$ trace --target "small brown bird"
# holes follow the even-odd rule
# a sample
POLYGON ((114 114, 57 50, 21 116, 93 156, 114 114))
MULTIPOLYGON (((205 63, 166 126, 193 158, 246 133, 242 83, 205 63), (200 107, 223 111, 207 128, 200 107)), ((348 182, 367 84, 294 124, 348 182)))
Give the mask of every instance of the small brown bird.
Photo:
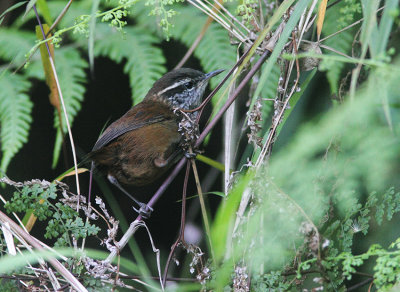
POLYGON ((224 70, 219 70, 206 74, 196 70, 185 68, 181 68, 168 73, 155 82, 141 103, 134 106, 124 115, 109 126, 96 142, 89 156, 100 169, 104 169, 108 174, 109 181, 134 200, 140 206, 139 213, 147 218, 152 209, 138 201, 125 191, 119 183, 127 185, 143 186, 151 183, 159 177, 183 156, 184 152, 181 146, 183 136, 178 131, 180 119, 174 112, 175 109, 181 109, 188 110, 197 108, 201 103, 204 92, 211 77, 215 76, 224 70))

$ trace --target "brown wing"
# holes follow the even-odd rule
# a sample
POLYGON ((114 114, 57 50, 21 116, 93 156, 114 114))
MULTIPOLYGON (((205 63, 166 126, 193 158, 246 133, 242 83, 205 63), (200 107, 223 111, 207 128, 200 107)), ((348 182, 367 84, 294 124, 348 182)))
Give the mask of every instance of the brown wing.
POLYGON ((166 116, 165 112, 170 110, 164 105, 156 106, 149 104, 149 102, 142 102, 135 106, 131 109, 123 116, 119 119, 112 123, 104 132, 97 141, 91 151, 95 151, 105 146, 115 139, 128 132, 137 129, 144 127, 144 126, 164 121, 166 119, 170 118, 170 112, 166 116))

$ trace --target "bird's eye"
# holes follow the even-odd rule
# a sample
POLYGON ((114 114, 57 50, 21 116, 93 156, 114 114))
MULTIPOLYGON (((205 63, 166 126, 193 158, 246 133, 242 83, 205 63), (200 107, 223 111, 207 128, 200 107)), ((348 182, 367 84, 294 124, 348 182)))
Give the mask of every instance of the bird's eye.
POLYGON ((189 81, 183 84, 183 85, 185 88, 190 90, 191 89, 194 87, 194 82, 193 81, 189 81))

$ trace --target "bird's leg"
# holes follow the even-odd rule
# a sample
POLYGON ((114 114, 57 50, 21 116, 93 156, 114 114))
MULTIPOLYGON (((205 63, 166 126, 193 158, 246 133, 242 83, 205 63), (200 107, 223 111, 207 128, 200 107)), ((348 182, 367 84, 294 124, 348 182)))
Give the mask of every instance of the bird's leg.
POLYGON ((139 207, 139 209, 136 209, 134 206, 133 208, 135 211, 145 219, 147 219, 150 217, 151 213, 153 210, 154 209, 144 203, 141 202, 136 199, 128 192, 122 187, 114 176, 110 175, 107 176, 107 177, 110 182, 118 188, 126 195, 136 203, 139 207))

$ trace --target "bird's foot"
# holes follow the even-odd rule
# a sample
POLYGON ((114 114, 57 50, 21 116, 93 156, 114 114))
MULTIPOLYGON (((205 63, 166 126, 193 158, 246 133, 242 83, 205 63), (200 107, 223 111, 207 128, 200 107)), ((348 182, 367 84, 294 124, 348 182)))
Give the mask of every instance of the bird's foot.
POLYGON ((184 156, 188 159, 193 159, 199 154, 203 153, 205 151, 195 148, 194 148, 192 152, 188 152, 187 149, 184 153, 184 156))
POLYGON ((146 204, 140 202, 138 203, 140 207, 141 208, 137 209, 134 206, 133 209, 144 219, 148 219, 151 215, 152 211, 153 213, 153 208, 149 206, 146 204))
POLYGON ((184 155, 187 159, 194 159, 197 155, 197 153, 193 153, 192 151, 192 153, 188 152, 185 152, 184 155))

